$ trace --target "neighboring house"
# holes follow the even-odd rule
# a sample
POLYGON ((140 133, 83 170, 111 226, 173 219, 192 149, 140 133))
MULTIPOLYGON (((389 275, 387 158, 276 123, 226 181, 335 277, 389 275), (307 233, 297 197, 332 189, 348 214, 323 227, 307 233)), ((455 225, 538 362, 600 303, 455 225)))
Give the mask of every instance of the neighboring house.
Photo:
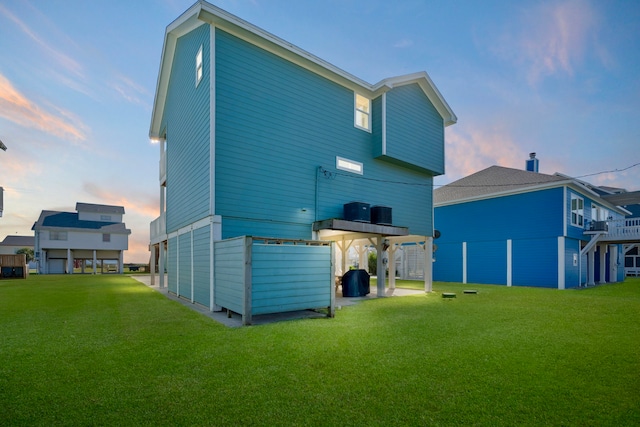
POLYGON ((640 229, 625 221, 630 212, 618 206, 618 202, 600 194, 597 188, 579 180, 558 174, 552 175, 538 173, 538 160, 533 152, 525 170, 493 166, 434 190, 435 227, 442 235, 438 240, 434 266, 434 280, 455 282, 547 287, 562 289, 607 282, 616 282, 624 279, 622 244, 640 241, 640 229))
MULTIPOLYGON (((167 271, 169 290, 213 309, 220 306, 214 288, 221 289, 215 272, 217 255, 214 242, 245 236, 262 236, 264 242, 309 241, 336 241, 341 253, 360 243, 377 247, 380 252, 403 242, 423 243, 432 238, 432 178, 444 172, 444 128, 458 120, 426 72, 390 78, 372 85, 279 38, 202 0, 167 27, 149 135, 160 142, 160 217, 151 224, 152 267, 158 262, 162 271, 167 271), (388 220, 368 223, 343 218, 343 206, 354 201, 391 208, 388 220)), ((294 255, 271 265, 289 268, 296 263, 294 255)), ((338 276, 346 269, 345 261, 335 267, 338 276)), ((431 244, 426 244, 425 257, 430 257, 431 244)), ((427 274, 424 282, 429 286, 432 274, 427 274)), ((380 269, 384 272, 383 257, 379 257, 380 269)))
POLYGON ((42 211, 39 218, 32 228, 35 233, 34 255, 38 264, 38 274, 52 274, 73 273, 74 268, 80 268, 83 273, 86 264, 90 262, 94 275, 97 271, 97 265, 99 260, 103 272, 107 265, 115 266, 115 271, 123 273, 123 252, 128 249, 128 237, 131 232, 123 223, 124 207, 96 204, 76 203, 76 212, 42 211))
MULTIPOLYGON (((11 255, 16 254, 18 250, 25 248, 29 249, 34 250, 34 236, 19 236, 6 236, 4 240, 0 244, 0 255, 11 255)), ((30 269, 35 269, 36 265, 35 260, 28 263, 30 269)))

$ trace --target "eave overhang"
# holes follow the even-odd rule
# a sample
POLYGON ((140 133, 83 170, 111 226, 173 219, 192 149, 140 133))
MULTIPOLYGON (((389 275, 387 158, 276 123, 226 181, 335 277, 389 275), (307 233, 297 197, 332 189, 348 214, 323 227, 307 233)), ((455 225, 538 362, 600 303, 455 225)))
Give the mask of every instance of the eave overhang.
POLYGON ((251 43, 330 80, 370 98, 374 98, 396 86, 417 83, 442 117, 445 127, 457 122, 457 118, 439 91, 426 72, 422 72, 385 79, 373 85, 284 40, 207 2, 201 0, 196 3, 171 24, 166 29, 154 102, 149 137, 155 139, 161 138, 161 124, 176 43, 177 39, 200 25, 207 23, 251 43))

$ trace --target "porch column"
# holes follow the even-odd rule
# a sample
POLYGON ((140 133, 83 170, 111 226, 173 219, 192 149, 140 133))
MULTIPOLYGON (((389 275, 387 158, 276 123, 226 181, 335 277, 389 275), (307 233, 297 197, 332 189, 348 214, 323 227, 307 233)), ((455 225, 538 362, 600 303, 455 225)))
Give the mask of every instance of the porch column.
POLYGON ((397 246, 396 244, 392 244, 388 250, 388 257, 389 263, 388 261, 389 271, 389 289, 395 289, 395 281, 396 277, 395 264, 395 254, 397 246))
POLYGON ((610 258, 609 272, 610 278, 610 282, 614 283, 618 281, 618 267, 619 245, 611 245, 609 248, 610 255, 609 260, 610 258))
POLYGON ((425 292, 432 292, 433 282, 433 237, 427 236, 425 242, 425 249, 424 251, 425 255, 424 274, 425 292))
POLYGON ((68 248, 67 251, 67 273, 69 274, 73 274, 73 262, 70 248, 68 248))
POLYGON ((586 286, 594 286, 595 284, 595 264, 594 266, 595 260, 595 248, 591 248, 587 254, 587 265, 588 263, 587 281, 586 286))
POLYGON ((124 266, 123 257, 124 251, 120 250, 122 251, 119 251, 119 261, 118 259, 119 265, 119 274, 123 274, 124 272, 124 266))
POLYGON ((93 274, 95 275, 97 272, 97 251, 95 250, 93 250, 93 274))
POLYGON ((150 284, 151 286, 155 286, 156 261, 156 246, 157 245, 154 244, 150 245, 150 247, 151 254, 150 255, 150 260, 149 264, 150 268, 150 284))
POLYGON ((608 246, 606 245, 598 245, 600 252, 600 261, 599 278, 598 283, 602 284, 606 283, 606 254, 608 246))
POLYGON ((165 243, 166 242, 162 241, 159 244, 159 257, 158 261, 159 279, 159 288, 164 288, 165 282, 165 243))
POLYGON ((377 297, 382 297, 386 296, 385 291, 385 283, 386 279, 384 259, 384 255, 383 244, 384 239, 382 236, 378 236, 376 244, 377 256, 377 297))

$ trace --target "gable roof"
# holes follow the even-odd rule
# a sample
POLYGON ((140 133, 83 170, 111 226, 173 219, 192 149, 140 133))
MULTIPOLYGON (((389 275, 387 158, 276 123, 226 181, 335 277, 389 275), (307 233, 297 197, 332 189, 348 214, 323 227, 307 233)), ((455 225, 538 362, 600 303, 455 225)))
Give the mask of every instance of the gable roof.
POLYGON ((70 212, 49 211, 45 210, 41 214, 37 222, 33 225, 32 230, 50 229, 54 229, 78 231, 83 230, 107 233, 120 233, 131 234, 131 230, 126 229, 125 223, 117 222, 91 221, 77 219, 79 214, 70 212))
POLYGON ((584 182, 557 173, 552 175, 498 166, 492 166, 434 190, 433 195, 434 207, 442 206, 504 196, 556 187, 568 186, 577 191, 594 199, 598 199, 604 204, 624 214, 629 214, 628 211, 602 198, 584 182))
POLYGON ((419 85, 442 117, 445 127, 457 122, 456 116, 426 72, 422 72, 385 79, 376 84, 372 85, 300 48, 258 27, 203 0, 199 0, 166 28, 149 134, 150 138, 160 138, 162 129, 160 127, 163 114, 176 44, 178 38, 201 25, 208 23, 270 52, 339 84, 373 98, 378 96, 394 87, 414 83, 419 85))
POLYGON ((35 239, 34 236, 6 236, 4 240, 0 242, 0 246, 12 246, 29 247, 33 247, 35 239))
POLYGON ((498 166, 492 166, 434 190, 434 205, 458 202, 490 196, 494 196, 542 186, 565 184, 571 182, 567 178, 555 175, 551 175, 498 166))

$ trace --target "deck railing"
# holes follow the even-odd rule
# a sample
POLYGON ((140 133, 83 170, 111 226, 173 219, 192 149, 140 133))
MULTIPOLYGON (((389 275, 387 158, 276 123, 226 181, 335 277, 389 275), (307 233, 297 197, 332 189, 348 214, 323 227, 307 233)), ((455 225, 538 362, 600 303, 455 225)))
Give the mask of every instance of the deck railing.
POLYGON ((162 237, 163 239, 166 232, 166 215, 164 212, 162 215, 150 223, 150 239, 151 243, 157 243, 162 237))
POLYGON ((605 240, 640 240, 640 218, 630 218, 621 220, 608 221, 608 232, 605 240))

